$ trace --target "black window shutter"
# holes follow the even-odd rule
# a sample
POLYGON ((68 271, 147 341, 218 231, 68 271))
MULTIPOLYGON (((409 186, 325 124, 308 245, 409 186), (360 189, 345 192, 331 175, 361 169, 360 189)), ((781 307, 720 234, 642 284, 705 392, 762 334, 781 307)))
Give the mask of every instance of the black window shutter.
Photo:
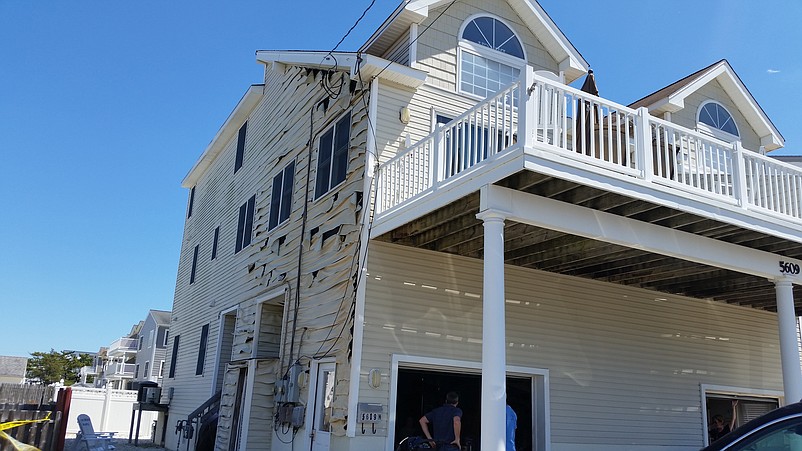
POLYGON ((247 131, 247 122, 245 122, 239 130, 237 144, 234 172, 235 173, 242 167, 244 158, 245 143, 247 131))
POLYGON ((173 378, 175 376, 176 368, 177 357, 179 344, 179 340, 180 336, 176 335, 174 338, 172 351, 170 363, 170 368, 168 376, 169 378, 173 378))
POLYGON ((280 206, 281 200, 281 193, 283 172, 276 175, 273 180, 271 196, 271 202, 268 229, 271 230, 278 225, 279 221, 280 206))
POLYGON ((332 129, 324 134, 320 140, 316 178, 315 198, 319 198, 329 190, 330 175, 331 171, 334 130, 332 129))
MULTIPOLYGON (((196 245, 194 249, 190 279, 190 284, 194 283, 196 275, 196 270, 199 251, 199 245, 196 245)), ((141 347, 141 339, 140 341, 140 349, 141 347)))
POLYGON ((280 221, 284 221, 289 218, 292 206, 292 194, 294 182, 295 163, 291 162, 284 170, 282 196, 280 217, 280 221))
POLYGON ((255 195, 253 195, 247 202, 246 220, 244 228, 243 237, 243 247, 250 245, 252 237, 252 232, 254 216, 255 204, 255 195))
POLYGON ((345 180, 348 162, 348 150, 350 135, 351 118, 350 113, 336 123, 335 137, 335 141, 334 145, 330 187, 334 186, 345 180))
POLYGON ((243 237, 245 222, 247 204, 243 204, 239 210, 239 214, 237 230, 237 236, 235 249, 235 253, 239 252, 243 246, 243 237))
POLYGON ((187 217, 188 218, 192 216, 194 200, 195 191, 195 187, 193 186, 190 191, 190 195, 189 202, 187 217))
POLYGON ((196 370, 196 375, 202 375, 204 369, 206 352, 208 337, 209 325, 207 324, 202 327, 200 340, 196 370))
POLYGON ((214 229, 213 243, 211 255, 211 259, 215 259, 217 255, 217 251, 219 238, 219 226, 214 229))

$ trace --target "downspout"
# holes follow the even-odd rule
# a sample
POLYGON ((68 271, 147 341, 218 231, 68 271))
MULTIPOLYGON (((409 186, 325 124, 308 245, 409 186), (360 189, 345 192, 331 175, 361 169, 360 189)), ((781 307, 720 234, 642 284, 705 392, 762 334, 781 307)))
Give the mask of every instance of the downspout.
POLYGON ((351 367, 346 435, 350 437, 356 437, 357 412, 361 372, 363 345, 365 305, 366 295, 365 295, 367 275, 366 268, 370 235, 370 227, 371 209, 374 208, 372 192, 374 171, 376 162, 376 143, 375 128, 377 124, 378 95, 379 81, 375 77, 371 82, 368 110, 368 126, 363 183, 362 218, 360 241, 357 252, 360 252, 358 266, 359 272, 356 299, 351 367))

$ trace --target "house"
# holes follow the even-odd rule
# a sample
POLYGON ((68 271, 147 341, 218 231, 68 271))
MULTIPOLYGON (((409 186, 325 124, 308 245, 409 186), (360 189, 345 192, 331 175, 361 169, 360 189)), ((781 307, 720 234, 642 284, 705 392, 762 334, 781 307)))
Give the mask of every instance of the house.
POLYGON ((28 357, 4 356, 0 356, 0 384, 21 384, 25 382, 28 357))
POLYGON ((535 0, 413 0, 402 3, 357 52, 258 50, 256 58, 265 68, 263 84, 251 85, 183 181, 189 195, 170 329, 162 402, 169 402, 169 422, 186 421, 199 433, 167 436, 168 449, 214 440, 217 449, 392 450, 423 413, 443 402, 447 391, 458 391, 463 412, 462 443, 470 449, 497 450, 503 446, 505 399, 517 411, 519 450, 696 450, 708 442, 707 429, 713 414, 728 414, 736 398, 738 422, 802 397, 802 383, 795 323, 802 301, 802 170, 763 155, 784 146, 784 139, 726 60, 719 61, 627 106, 569 86, 588 80, 589 64, 535 0))
POLYGON ((133 382, 138 385, 142 382, 154 382, 161 385, 164 368, 167 342, 169 334, 170 312, 159 310, 149 310, 147 317, 143 322, 138 335, 137 350, 135 358, 136 366, 133 382))
POLYGON ((116 389, 131 389, 134 378, 138 372, 136 360, 139 344, 139 334, 145 321, 141 321, 132 326, 131 331, 126 335, 112 342, 106 350, 106 359, 100 376, 98 380, 101 386, 111 383, 111 388, 116 389))

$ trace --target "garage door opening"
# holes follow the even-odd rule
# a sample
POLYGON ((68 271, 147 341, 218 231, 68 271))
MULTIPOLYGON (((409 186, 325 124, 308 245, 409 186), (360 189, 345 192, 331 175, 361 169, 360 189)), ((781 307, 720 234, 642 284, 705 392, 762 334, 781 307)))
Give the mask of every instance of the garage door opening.
MULTIPOLYGON (((460 397, 459 407, 463 410, 462 425, 462 440, 463 450, 480 451, 481 435, 481 375, 477 373, 452 372, 443 370, 399 368, 398 372, 395 416, 396 420, 393 443, 397 444, 406 436, 423 436, 418 421, 421 416, 444 403, 446 395, 449 391, 456 391, 460 397)), ((507 376, 507 402, 517 414, 516 449, 521 451, 545 450, 545 415, 542 404, 543 377, 530 375, 507 376)))

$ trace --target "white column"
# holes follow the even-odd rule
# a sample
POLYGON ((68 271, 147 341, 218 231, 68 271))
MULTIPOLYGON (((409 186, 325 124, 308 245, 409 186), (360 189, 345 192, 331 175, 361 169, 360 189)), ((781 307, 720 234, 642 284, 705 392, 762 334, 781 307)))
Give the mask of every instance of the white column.
POLYGON ((484 221, 484 255, 482 349, 481 448, 484 451, 505 451, 506 381, 505 297, 504 278, 504 214, 490 210, 478 213, 477 218, 484 221))
POLYGON ((776 298, 780 340, 780 348, 785 399, 786 404, 802 401, 802 370, 800 366, 800 358, 796 332, 796 319, 793 294, 793 286, 790 280, 779 279, 775 280, 776 298))

